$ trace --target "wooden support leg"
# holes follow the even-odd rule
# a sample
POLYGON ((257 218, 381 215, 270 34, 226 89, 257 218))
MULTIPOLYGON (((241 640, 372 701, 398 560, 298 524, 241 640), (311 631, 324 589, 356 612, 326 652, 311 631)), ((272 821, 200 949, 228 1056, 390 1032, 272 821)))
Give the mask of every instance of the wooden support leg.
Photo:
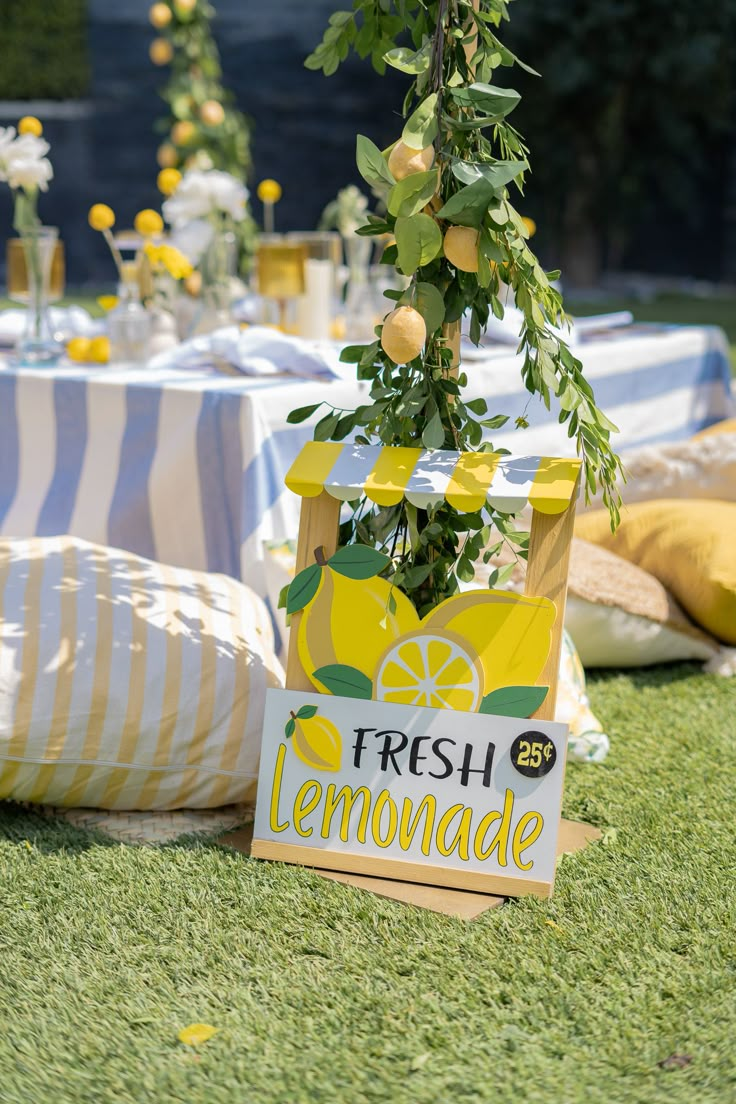
MULTIPOLYGON (((334 553, 337 547, 341 502, 323 490, 317 497, 302 499, 296 562, 296 574, 314 563, 314 552, 318 547, 323 546, 327 559, 334 553)), ((315 689, 304 671, 297 652, 297 636, 299 624, 302 614, 299 612, 292 615, 290 633, 287 666, 286 685, 288 689, 311 691, 315 689)))
POLYGON ((547 597, 556 604, 557 615, 552 631, 552 637, 549 655, 540 679, 540 683, 549 685, 549 692, 544 702, 534 716, 543 720, 554 720, 559 668, 566 604, 568 571, 575 516, 575 497, 563 513, 552 515, 533 511, 525 592, 529 596, 547 597))

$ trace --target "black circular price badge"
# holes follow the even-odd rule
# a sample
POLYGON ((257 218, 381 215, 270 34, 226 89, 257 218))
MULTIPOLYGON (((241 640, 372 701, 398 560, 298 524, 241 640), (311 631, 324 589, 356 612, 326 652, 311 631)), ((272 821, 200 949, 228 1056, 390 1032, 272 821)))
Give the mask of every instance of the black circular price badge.
POLYGON ((555 764, 557 756, 556 748, 554 742, 542 732, 532 730, 520 734, 514 741, 510 751, 511 761, 516 770, 525 777, 534 778, 542 777, 551 771, 555 764))

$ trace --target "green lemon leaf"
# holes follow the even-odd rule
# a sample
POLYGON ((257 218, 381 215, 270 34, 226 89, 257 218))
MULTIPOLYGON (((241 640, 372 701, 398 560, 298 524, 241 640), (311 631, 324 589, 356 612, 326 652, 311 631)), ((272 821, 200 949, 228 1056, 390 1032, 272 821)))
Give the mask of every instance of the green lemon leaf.
POLYGON ((422 442, 426 449, 441 449, 444 443, 445 435, 444 427, 439 412, 436 411, 425 427, 422 434, 422 442))
POLYGON ((390 557, 367 545, 353 544, 339 549, 328 559, 328 565, 335 571, 345 577, 355 580, 364 580, 376 576, 390 564, 390 557))
POLYGON ((479 178, 474 183, 464 187, 449 199, 438 213, 438 218, 445 219, 455 224, 479 228, 491 202, 494 198, 494 190, 491 184, 483 178, 479 178))
POLYGON ((471 107, 484 112, 491 117, 503 117, 511 112, 518 104, 521 98, 520 94, 514 90, 477 82, 469 86, 452 89, 451 95, 456 104, 463 107, 471 107))
POLYGON ((296 719, 311 719, 317 712, 317 706, 311 705, 307 705, 301 707, 296 714, 296 719))
POLYGON ((356 160, 358 169, 362 177, 373 187, 381 187, 395 184, 395 180, 381 151, 371 140, 362 135, 358 135, 356 143, 356 160))
POLYGON ((290 738, 293 734, 295 730, 295 720, 292 718, 290 718, 285 727, 284 731, 287 738, 290 738))
POLYGON ((435 220, 426 214, 419 213, 410 217, 397 217, 394 231, 397 245, 399 266, 404 275, 412 275, 418 267, 428 264, 438 255, 442 247, 442 234, 435 220))
POLYGON ((418 75, 427 71, 429 67, 432 42, 429 38, 419 51, 415 52, 405 47, 392 49, 383 55, 384 61, 392 67, 402 72, 412 75, 418 75))
POLYGON ((316 593, 321 579, 321 567, 316 563, 298 573, 288 588, 288 592, 286 608, 287 615, 290 615, 302 609, 309 603, 316 593))
POLYGON ((296 409, 290 412, 287 417, 287 423, 292 424, 297 424, 302 422, 309 418, 323 403, 317 403, 311 405, 296 409))
POLYGON ((339 696, 369 700, 372 694, 372 681, 359 670, 348 665, 336 664, 330 664, 318 669, 313 673, 313 677, 317 679, 332 693, 339 696))
POLYGON ((436 192, 438 181, 438 169, 434 169, 424 172, 413 173, 401 180, 392 187, 388 199, 388 209, 390 214, 396 217, 409 217, 419 212, 426 205, 436 192))
POLYGON ((479 710, 480 714, 489 714, 520 718, 527 718, 539 708, 547 696, 549 687, 543 686, 510 686, 497 689, 484 697, 479 710))
POLYGON ((402 132, 402 140, 407 147, 416 150, 421 150, 429 146, 434 140, 438 132, 437 111, 437 93, 433 93, 424 100, 413 113, 407 121, 402 132))
POLYGON ((500 161, 489 163, 476 163, 457 160, 452 164, 452 173, 460 182, 469 185, 483 178, 497 192, 513 180, 529 167, 527 160, 513 161, 500 161))
POLYGON ((441 292, 433 285, 426 282, 419 282, 414 287, 411 298, 411 304, 422 316, 426 324, 428 336, 432 334, 442 326, 445 320, 445 304, 441 292))

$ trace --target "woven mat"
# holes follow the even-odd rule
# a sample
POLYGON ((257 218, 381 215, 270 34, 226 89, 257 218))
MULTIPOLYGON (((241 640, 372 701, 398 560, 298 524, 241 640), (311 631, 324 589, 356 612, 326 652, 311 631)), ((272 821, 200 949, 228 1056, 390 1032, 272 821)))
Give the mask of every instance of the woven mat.
POLYGON ((47 806, 33 806, 35 810, 47 816, 64 820, 79 828, 98 831, 118 841, 130 844, 157 844, 170 842, 184 835, 199 833, 216 836, 248 823, 253 820, 253 808, 246 806, 233 805, 216 809, 164 811, 119 812, 88 809, 70 809, 47 806))

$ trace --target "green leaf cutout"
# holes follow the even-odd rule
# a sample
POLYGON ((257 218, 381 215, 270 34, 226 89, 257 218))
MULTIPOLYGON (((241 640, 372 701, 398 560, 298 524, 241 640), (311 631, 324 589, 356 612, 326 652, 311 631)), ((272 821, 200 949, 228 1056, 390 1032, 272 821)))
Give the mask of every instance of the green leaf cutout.
POLYGON ((317 679, 333 694, 340 696, 367 700, 371 698, 372 692, 372 681, 359 670, 348 665, 332 664, 320 668, 313 673, 313 677, 317 679))
POLYGON ((356 145, 356 158, 358 170, 366 182, 373 187, 390 186, 394 184, 395 180, 381 151, 371 140, 362 135, 358 135, 356 145))
POLYGON ((527 718, 539 708, 547 696, 549 687, 545 686, 510 686, 497 689, 484 697, 479 710, 480 714, 488 714, 520 718, 527 718))
POLYGON ((438 132, 437 111, 437 93, 433 93, 422 102, 406 122, 402 134, 402 140, 409 148, 419 151, 429 146, 434 140, 438 132))
POLYGON ((317 712, 317 706, 311 705, 307 705, 301 707, 296 714, 296 719, 311 719, 317 712))
POLYGON ((328 560, 328 564, 333 570, 347 578, 355 580, 365 580, 380 574, 391 562, 390 557, 367 545, 351 544, 337 550, 328 560))
POLYGON ((434 169, 424 172, 413 173, 401 180, 393 186, 388 198, 388 209, 390 214, 396 217, 409 217, 419 212, 428 203, 435 193, 438 183, 438 169, 434 169))
POLYGON ((294 718, 290 718, 285 727, 285 735, 288 739, 293 735, 296 727, 294 718))
POLYGON ((309 603, 316 593, 321 580, 321 567, 316 563, 298 573, 289 587, 286 608, 287 615, 290 615, 302 609, 309 603))
POLYGON ((431 262, 442 250, 442 233, 436 221, 426 214, 419 213, 410 217, 399 217, 396 221, 394 231, 397 245, 399 266, 404 275, 412 275, 418 268, 431 262))

